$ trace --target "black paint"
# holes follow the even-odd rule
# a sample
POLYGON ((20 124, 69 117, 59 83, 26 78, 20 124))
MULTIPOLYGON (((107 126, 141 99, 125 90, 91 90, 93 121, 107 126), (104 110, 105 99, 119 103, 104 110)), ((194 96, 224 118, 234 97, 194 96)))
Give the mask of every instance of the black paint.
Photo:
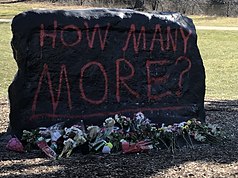
MULTIPOLYGON (((20 134, 23 129, 30 129, 42 126, 48 126, 61 121, 72 123, 79 122, 82 118, 87 125, 95 124, 100 125, 104 119, 116 113, 132 116, 136 112, 141 110, 154 122, 159 124, 163 123, 167 124, 177 122, 185 121, 193 117, 199 118, 201 121, 205 121, 204 106, 205 82, 205 73, 201 57, 197 45, 197 37, 194 25, 190 19, 179 14, 144 14, 130 10, 106 9, 87 9, 89 10, 66 11, 30 11, 19 14, 13 19, 12 26, 13 37, 12 44, 15 59, 18 65, 18 73, 9 88, 10 109, 10 125, 12 133, 20 134), (61 92, 58 105, 54 113, 46 74, 44 77, 34 110, 32 106, 34 101, 44 65, 48 66, 55 100, 56 100, 60 77, 61 66, 65 64, 70 90, 71 110, 69 104, 68 93, 65 79, 63 76, 61 92), (132 65, 135 70, 134 76, 126 82, 131 89, 139 94, 138 98, 127 90, 125 86, 120 85, 120 103, 116 95, 116 60, 124 58, 132 65), (170 91, 170 95, 157 99, 148 99, 148 86, 146 60, 155 61, 167 60, 166 64, 160 63, 150 66, 150 77, 162 77, 168 75, 167 81, 160 83, 152 83, 151 94, 156 95, 170 91), (80 76, 83 81, 85 95, 92 100, 100 100, 104 95, 104 87, 105 81, 104 76, 98 66, 89 67, 84 71, 82 79, 81 74, 81 69, 91 61, 95 61, 105 69, 108 81, 108 93, 106 99, 100 104, 92 104, 85 100, 80 89, 80 76), (81 41, 74 46, 65 46, 61 39, 61 31, 69 24, 79 28, 81 33, 81 41), (127 50, 123 51, 131 25, 135 23, 137 39, 143 25, 146 31, 146 49, 143 49, 142 39, 137 53, 134 49, 132 37, 129 42, 127 50), (100 40, 97 31, 93 48, 88 47, 87 30, 89 30, 90 39, 95 25, 99 24, 102 38, 109 24, 110 23, 104 49, 100 46, 100 40), (164 48, 164 52, 161 48, 160 42, 157 40, 154 45, 153 51, 150 50, 156 24, 161 26, 164 48), (174 38, 176 29, 178 30, 177 48, 175 52, 171 46, 167 49, 167 26, 171 27, 171 33, 174 38), (56 30, 55 46, 52 47, 52 37, 45 37, 43 44, 39 43, 42 26, 46 34, 51 34, 56 30), (181 57, 191 60, 191 69, 184 73, 181 82, 182 89, 178 87, 181 73, 190 65, 187 60, 175 61, 181 57), (186 55, 184 51, 184 41, 180 32, 180 28, 187 35, 191 32, 187 46, 186 55), (57 28, 54 27, 54 21, 57 22, 57 28), (88 117, 93 113, 95 117, 88 117), (89 28, 84 25, 85 21, 89 28)), ((68 44, 77 41, 79 33, 72 29, 63 31, 63 41, 68 44)), ((120 75, 127 76, 131 74, 131 68, 123 61, 120 66, 120 75)), ((157 38, 161 37, 159 32, 157 38)))

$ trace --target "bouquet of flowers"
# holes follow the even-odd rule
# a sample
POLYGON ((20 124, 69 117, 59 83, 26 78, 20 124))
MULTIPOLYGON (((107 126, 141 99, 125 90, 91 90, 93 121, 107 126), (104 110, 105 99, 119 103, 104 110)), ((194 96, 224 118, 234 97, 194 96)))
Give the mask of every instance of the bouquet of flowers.
POLYGON ((26 150, 30 150, 36 145, 50 157, 55 158, 60 158, 64 156, 69 157, 75 148, 80 148, 83 153, 96 153, 100 152, 105 153, 119 152, 126 153, 144 152, 153 149, 162 149, 166 148, 174 153, 175 149, 181 146, 181 141, 187 145, 193 148, 193 142, 208 143, 215 143, 219 141, 221 131, 217 126, 200 122, 200 121, 194 118, 188 121, 166 126, 163 124, 159 127, 158 125, 151 123, 150 119, 146 118, 144 114, 138 111, 132 118, 117 114, 113 117, 110 117, 104 120, 102 127, 96 126, 90 126, 85 129, 84 124, 79 125, 75 125, 69 128, 63 128, 64 123, 59 123, 47 128, 39 128, 35 130, 29 131, 24 130, 21 140, 26 150))

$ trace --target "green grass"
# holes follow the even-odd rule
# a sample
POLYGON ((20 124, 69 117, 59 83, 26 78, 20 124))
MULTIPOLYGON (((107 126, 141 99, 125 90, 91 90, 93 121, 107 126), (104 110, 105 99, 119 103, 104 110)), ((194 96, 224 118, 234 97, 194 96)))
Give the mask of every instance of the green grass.
POLYGON ((1 4, 0 7, 0 18, 6 19, 11 18, 12 18, 17 14, 23 11, 25 11, 27 7, 23 6, 19 6, 17 3, 14 7, 14 4, 1 4))
POLYGON ((188 16, 193 19, 195 25, 198 26, 223 26, 238 27, 238 18, 226 17, 209 16, 188 16))
MULTIPOLYGON (((198 43, 200 50, 204 63, 206 71, 206 99, 238 99, 238 67, 237 63, 238 59, 238 31, 212 31, 198 30, 198 43)), ((10 46, 11 36, 10 27, 10 23, 0 23, 0 88, 0 98, 7 97, 7 90, 17 70, 17 67, 12 55, 12 51, 10 46)))
POLYGON ((67 5, 56 3, 52 3, 46 2, 42 3, 38 2, 18 2, 18 3, 0 4, 0 20, 1 18, 5 19, 9 18, 13 18, 15 15, 27 10, 37 9, 41 8, 50 9, 72 9, 87 8, 87 6, 83 6, 71 5, 67 5))
POLYGON ((15 61, 13 58, 12 52, 11 48, 10 43, 11 38, 10 23, 0 23, 0 98, 2 97, 6 97, 7 95, 7 91, 8 87, 13 79, 17 69, 15 61))
POLYGON ((238 66, 237 62, 238 60, 238 49, 237 51, 238 43, 238 31, 208 31, 202 30, 198 32, 198 39, 199 37, 198 43, 202 57, 204 62, 206 73, 206 98, 213 99, 238 99, 238 66))

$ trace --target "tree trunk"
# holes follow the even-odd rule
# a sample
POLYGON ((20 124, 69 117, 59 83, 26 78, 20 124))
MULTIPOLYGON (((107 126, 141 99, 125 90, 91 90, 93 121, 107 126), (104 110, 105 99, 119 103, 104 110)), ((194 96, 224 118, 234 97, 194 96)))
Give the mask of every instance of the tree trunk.
POLYGON ((230 15, 229 11, 230 13, 230 2, 228 0, 227 5, 226 16, 229 17, 230 15))
POLYGON ((136 0, 134 7, 136 9, 144 9, 144 0, 136 0))

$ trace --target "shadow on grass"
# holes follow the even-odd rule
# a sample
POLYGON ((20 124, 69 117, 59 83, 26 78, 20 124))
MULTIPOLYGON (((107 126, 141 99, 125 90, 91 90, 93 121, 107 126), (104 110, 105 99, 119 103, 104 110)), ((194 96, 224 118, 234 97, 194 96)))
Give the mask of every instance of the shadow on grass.
POLYGON ((205 107, 206 111, 223 111, 230 112, 228 111, 234 112, 232 111, 237 112, 238 112, 238 100, 214 100, 216 101, 210 100, 206 100, 205 103, 205 107))
POLYGON ((188 162, 201 162, 201 164, 208 163, 219 165, 232 164, 238 161, 238 118, 238 100, 230 101, 221 100, 223 101, 206 101, 205 105, 208 122, 216 124, 224 131, 224 138, 221 143, 214 145, 195 145, 193 149, 184 147, 177 151, 173 154, 166 150, 162 150, 148 153, 134 154, 105 155, 101 154, 89 155, 83 155, 79 153, 73 153, 70 158, 64 158, 60 160, 50 160, 44 157, 40 152, 26 153, 22 154, 5 151, 0 151, 1 157, 0 162, 11 162, 8 164, 4 164, 1 167, 0 174, 2 178, 6 178, 10 175, 14 176, 19 174, 25 177, 107 177, 150 177, 158 174, 168 169, 176 168, 188 162), (40 172, 45 166, 45 171, 40 172), (5 174, 1 174, 3 170, 5 174))

